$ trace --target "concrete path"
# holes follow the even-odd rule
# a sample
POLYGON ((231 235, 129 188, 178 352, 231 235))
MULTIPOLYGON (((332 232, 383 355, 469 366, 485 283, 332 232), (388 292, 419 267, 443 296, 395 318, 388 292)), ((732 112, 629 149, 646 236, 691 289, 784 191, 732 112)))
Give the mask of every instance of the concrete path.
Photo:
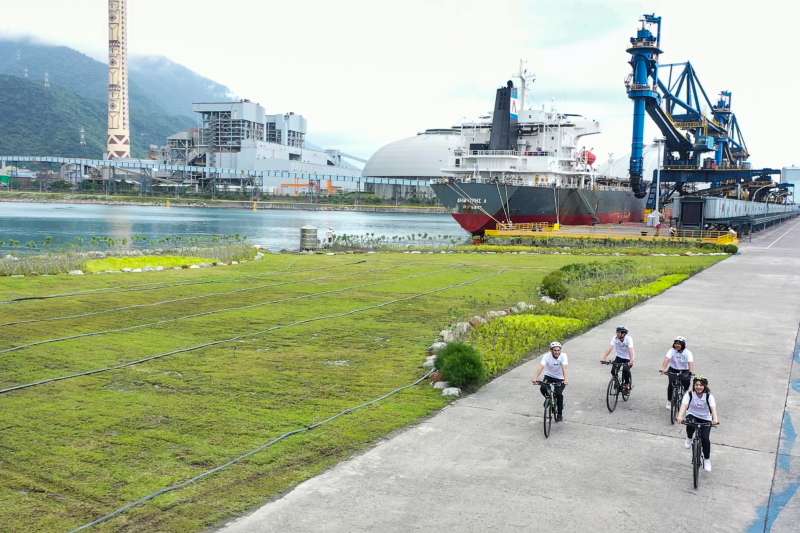
POLYGON ((795 345, 800 317, 800 220, 758 234, 739 254, 565 344, 572 368, 564 423, 554 425, 551 437, 545 441, 541 426, 542 399, 529 382, 535 363, 522 365, 426 421, 304 483, 285 496, 226 526, 224 532, 487 531, 538 530, 555 526, 561 531, 689 531, 796 531, 800 520, 800 446, 794 442, 800 421, 800 355, 795 345), (712 431, 713 473, 702 473, 699 491, 692 488, 689 451, 683 448, 683 427, 670 426, 666 402, 666 381, 656 370, 674 335, 686 335, 701 373, 708 377, 719 406, 722 425, 712 431), (638 355, 632 398, 610 415, 603 402, 609 372, 597 362, 619 322, 627 325, 635 339, 638 355))

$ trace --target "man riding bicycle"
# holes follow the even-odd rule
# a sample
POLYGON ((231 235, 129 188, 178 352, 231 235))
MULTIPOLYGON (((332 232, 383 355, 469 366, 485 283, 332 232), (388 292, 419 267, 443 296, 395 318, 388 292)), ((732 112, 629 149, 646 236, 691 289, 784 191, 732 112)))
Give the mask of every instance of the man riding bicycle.
POLYGON ((680 336, 676 336, 673 342, 672 347, 665 355, 661 368, 659 372, 668 374, 669 380, 667 387, 667 397, 666 408, 671 410, 671 392, 673 385, 676 381, 680 381, 686 391, 690 388, 691 375, 694 371, 694 360, 692 352, 686 348, 687 341, 685 337, 680 336))
POLYGON ((547 398, 547 385, 551 383, 555 384, 554 391, 557 411, 555 419, 557 423, 562 420, 563 408, 563 390, 568 383, 568 358, 566 353, 562 353, 562 344, 556 340, 550 343, 550 352, 542 356, 538 371, 532 381, 535 384, 540 384, 540 390, 543 396, 547 398), (544 381, 538 380, 544 372, 544 381))
POLYGON ((693 390, 688 391, 683 398, 677 419, 679 423, 687 422, 686 431, 687 437, 684 444, 686 448, 690 448, 695 429, 700 432, 700 436, 704 460, 703 465, 706 471, 711 472, 710 449, 710 426, 706 425, 697 427, 691 424, 706 423, 710 422, 714 425, 720 424, 715 399, 708 387, 708 380, 701 376, 696 376, 693 381, 693 390))
MULTIPOLYGON (((615 352, 615 360, 612 362, 622 364, 622 374, 623 388, 627 390, 631 389, 631 369, 634 365, 635 357, 634 343, 632 338, 628 333, 628 329, 621 325, 616 328, 616 335, 611 339, 609 347, 603 355, 601 361, 606 362, 612 350, 615 352)), ((611 374, 614 375, 614 368, 612 367, 611 374)))

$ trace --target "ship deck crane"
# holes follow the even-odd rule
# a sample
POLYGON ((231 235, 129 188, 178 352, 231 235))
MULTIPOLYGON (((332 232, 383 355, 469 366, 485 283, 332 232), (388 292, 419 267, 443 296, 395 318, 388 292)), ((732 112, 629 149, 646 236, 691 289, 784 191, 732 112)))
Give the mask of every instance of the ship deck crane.
MULTIPOLYGON (((632 73, 626 82, 628 96, 634 103, 632 145, 629 172, 631 186, 637 198, 643 198, 647 193, 643 173, 644 131, 645 115, 649 116, 663 135, 665 148, 663 156, 660 181, 671 188, 670 194, 691 182, 708 182, 711 188, 721 188, 727 183, 742 183, 758 179, 768 179, 781 171, 773 169, 751 169, 748 161, 749 153, 736 116, 731 110, 731 91, 721 91, 717 101, 712 104, 691 62, 659 64, 657 59, 662 52, 660 47, 661 17, 646 13, 641 20, 641 27, 630 40, 629 53, 632 73)), ((654 207, 654 201, 648 198, 648 207, 654 207)), ((655 190, 651 186, 651 197, 655 197, 655 190)))

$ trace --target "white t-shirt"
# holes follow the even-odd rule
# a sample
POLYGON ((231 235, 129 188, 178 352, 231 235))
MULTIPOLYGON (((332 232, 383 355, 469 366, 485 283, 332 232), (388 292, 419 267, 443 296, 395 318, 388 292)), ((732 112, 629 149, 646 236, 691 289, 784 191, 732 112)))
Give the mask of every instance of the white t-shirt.
POLYGON ((552 378, 563 380, 564 376, 563 367, 568 365, 567 353, 562 352, 557 359, 553 357, 552 353, 548 353, 542 356, 540 363, 544 368, 544 375, 549 376, 552 378))
POLYGON ((687 413, 701 419, 711 421, 712 417, 709 407, 716 409, 716 403, 713 394, 708 394, 708 400, 706 400, 706 394, 699 395, 695 392, 691 390, 691 402, 690 400, 690 392, 685 393, 681 405, 683 407, 687 407, 687 413))
POLYGON ((669 367, 678 370, 689 370, 689 363, 694 363, 693 354, 689 349, 684 349, 681 353, 673 348, 669 348, 671 349, 666 353, 665 358, 670 360, 669 367))
POLYGON ((611 340, 609 345, 614 348, 615 356, 623 359, 630 360, 630 349, 634 347, 634 343, 632 337, 628 334, 626 334, 622 341, 615 335, 611 340))

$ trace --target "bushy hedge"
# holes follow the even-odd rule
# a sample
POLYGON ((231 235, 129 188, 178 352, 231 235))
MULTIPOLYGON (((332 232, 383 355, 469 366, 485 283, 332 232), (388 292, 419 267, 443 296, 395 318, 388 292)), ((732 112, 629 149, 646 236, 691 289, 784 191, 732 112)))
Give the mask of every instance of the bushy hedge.
POLYGON ((441 372, 445 381, 456 387, 467 387, 477 385, 486 379, 486 369, 483 361, 477 350, 469 344, 458 342, 451 342, 437 356, 434 367, 441 372))
POLYGON ((544 347, 553 340, 561 340, 586 328, 587 321, 557 316, 523 314, 499 318, 473 330, 470 340, 484 357, 484 364, 489 375, 494 375, 517 362, 532 350, 544 347))
POLYGON ((738 251, 738 246, 734 244, 727 244, 722 247, 722 251, 726 253, 732 254, 736 254, 738 251))
POLYGON ((555 300, 560 301, 570 297, 588 297, 616 292, 632 285, 649 281, 654 277, 645 272, 637 273, 636 265, 633 261, 625 259, 606 262, 571 263, 547 275, 542 281, 540 289, 541 293, 555 300))
POLYGON ((629 289, 623 292, 624 294, 644 297, 647 298, 657 295, 669 288, 688 279, 689 275, 685 274, 672 274, 663 276, 652 282, 629 289))

